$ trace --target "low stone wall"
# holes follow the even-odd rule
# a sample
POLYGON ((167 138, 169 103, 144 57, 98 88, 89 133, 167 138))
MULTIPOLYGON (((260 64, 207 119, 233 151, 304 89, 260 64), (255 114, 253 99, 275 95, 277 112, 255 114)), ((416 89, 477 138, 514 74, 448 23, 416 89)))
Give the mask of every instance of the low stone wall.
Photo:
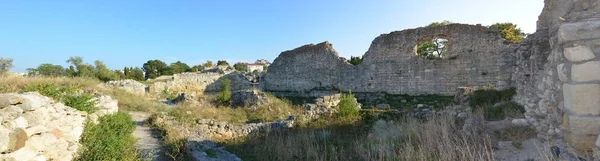
POLYGON ((164 81, 158 81, 153 84, 150 89, 150 93, 159 93, 163 90, 168 90, 178 92, 219 92, 222 86, 223 79, 230 79, 230 86, 231 90, 245 90, 253 88, 250 81, 242 72, 236 72, 226 71, 224 72, 192 72, 176 74, 172 76, 172 79, 164 81))
MULTIPOLYGON (((76 155, 80 144, 78 143, 83 132, 85 122, 88 118, 88 114, 65 105, 61 103, 56 103, 50 98, 43 96, 36 92, 29 92, 21 94, 10 93, 6 94, 0 94, 0 160, 72 160, 76 155)), ((116 112, 118 109, 116 101, 106 96, 98 96, 97 102, 98 102, 99 111, 93 114, 91 114, 89 118, 96 120, 93 116, 99 117, 116 112)))

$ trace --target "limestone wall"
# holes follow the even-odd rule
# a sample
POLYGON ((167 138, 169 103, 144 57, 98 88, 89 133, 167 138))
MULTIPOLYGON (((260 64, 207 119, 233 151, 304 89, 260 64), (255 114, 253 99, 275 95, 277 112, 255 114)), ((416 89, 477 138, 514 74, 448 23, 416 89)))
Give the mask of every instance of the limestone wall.
POLYGON ((181 92, 219 92, 222 85, 222 81, 226 78, 231 81, 230 85, 232 90, 243 90, 253 88, 250 82, 241 72, 235 72, 227 71, 222 73, 218 72, 192 72, 177 74, 173 75, 172 79, 164 81, 159 81, 154 83, 150 88, 152 93, 159 93, 165 89, 172 91, 181 92))
POLYGON ((600 1, 594 0, 545 0, 545 7, 538 21, 538 31, 524 42, 516 52, 518 57, 517 68, 513 77, 518 90, 516 97, 519 103, 523 104, 527 110, 526 115, 530 124, 535 126, 538 132, 538 136, 558 145, 562 149, 572 147, 582 154, 596 150, 596 159, 600 157, 598 150, 600 143, 597 136, 600 132, 600 16, 600 1), (559 144, 564 140, 566 145, 559 144))
POLYGON ((98 112, 92 114, 88 117, 87 113, 68 107, 61 103, 57 103, 47 97, 43 96, 36 92, 28 92, 30 93, 16 94, 12 93, 6 94, 0 94, 0 160, 57 160, 66 161, 71 160, 76 156, 79 145, 79 141, 84 129, 84 124, 87 118, 95 120, 99 117, 116 112, 118 109, 116 101, 106 96, 99 96, 96 104, 99 108, 98 112))
POLYGON ((326 42, 315 45, 307 45, 288 51, 283 52, 278 56, 270 67, 262 82, 265 89, 269 91, 304 91, 330 89, 337 90, 350 90, 354 92, 384 92, 392 94, 441 94, 452 95, 457 87, 466 86, 509 85, 514 67, 513 46, 500 37, 499 33, 481 26, 456 24, 436 27, 411 29, 384 34, 376 38, 365 55, 362 63, 354 66, 345 62, 338 55, 330 43, 326 42), (433 39, 435 37, 449 39, 447 54, 442 60, 432 60, 416 57, 415 52, 415 46, 423 40, 433 39))

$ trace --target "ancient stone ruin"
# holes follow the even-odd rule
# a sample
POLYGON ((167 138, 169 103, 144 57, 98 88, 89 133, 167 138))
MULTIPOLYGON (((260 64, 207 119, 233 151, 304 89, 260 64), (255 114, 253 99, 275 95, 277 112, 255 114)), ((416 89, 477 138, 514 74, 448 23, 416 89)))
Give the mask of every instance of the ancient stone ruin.
POLYGON ((497 88, 516 87, 517 95, 514 99, 526 109, 526 119, 513 121, 517 124, 535 126, 539 137, 564 150, 573 147, 578 151, 585 153, 595 151, 596 158, 600 157, 600 74, 600 0, 545 0, 544 10, 539 17, 537 32, 529 36, 519 44, 514 44, 501 38, 499 32, 477 25, 454 24, 436 27, 425 27, 393 32, 379 36, 373 41, 362 62, 355 66, 345 62, 328 42, 307 45, 281 53, 274 61, 261 83, 263 89, 270 92, 304 95, 321 91, 351 91, 357 93, 377 93, 417 95, 422 94, 432 94, 453 95, 459 87, 472 87, 493 85, 497 88), (417 57, 415 52, 417 43, 434 38, 448 39, 447 55, 441 59, 431 60, 417 57))
POLYGON ((413 95, 424 94, 454 94, 457 88, 463 86, 487 86, 491 84, 502 86, 508 86, 515 63, 512 53, 513 47, 501 37, 498 32, 481 26, 457 24, 443 26, 412 29, 383 34, 375 39, 365 55, 362 63, 354 66, 340 58, 329 42, 325 42, 315 45, 306 45, 280 54, 269 68, 263 82, 264 89, 270 91, 300 91, 323 90, 337 90, 359 92, 383 92, 391 94, 409 94, 413 95), (420 42, 435 37, 442 37, 449 40, 446 57, 439 60, 424 59, 416 56, 414 47, 420 42))

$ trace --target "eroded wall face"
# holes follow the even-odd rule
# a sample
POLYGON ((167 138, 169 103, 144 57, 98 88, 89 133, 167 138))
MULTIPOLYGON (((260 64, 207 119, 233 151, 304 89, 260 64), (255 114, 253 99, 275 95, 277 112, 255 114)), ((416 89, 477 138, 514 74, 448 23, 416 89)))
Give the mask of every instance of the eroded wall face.
POLYGON ((329 43, 325 42, 317 45, 308 45, 289 51, 283 52, 271 65, 263 83, 266 90, 275 91, 304 91, 325 89, 344 90, 350 90, 354 92, 384 92, 392 94, 409 94, 413 95, 424 94, 454 94, 457 87, 468 86, 508 85, 514 68, 513 46, 500 37, 499 33, 480 26, 455 24, 446 26, 405 30, 382 35, 374 40, 369 50, 364 56, 363 63, 353 66, 340 59, 329 43), (446 55, 441 60, 433 60, 417 57, 415 53, 415 46, 420 42, 434 38, 443 38, 449 41, 446 55))

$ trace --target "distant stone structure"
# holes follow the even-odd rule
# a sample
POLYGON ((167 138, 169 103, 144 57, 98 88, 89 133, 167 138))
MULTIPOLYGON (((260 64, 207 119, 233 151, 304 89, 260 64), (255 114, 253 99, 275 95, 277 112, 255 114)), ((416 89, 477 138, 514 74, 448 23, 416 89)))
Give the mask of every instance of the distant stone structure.
POLYGON ((362 63, 354 66, 340 58, 329 42, 307 45, 288 51, 282 52, 271 65, 262 82, 265 90, 272 91, 295 91, 328 90, 339 90, 357 92, 383 92, 391 94, 436 94, 453 95, 458 87, 467 86, 509 85, 515 64, 515 60, 512 54, 514 47, 500 36, 499 32, 477 25, 452 24, 444 26, 411 29, 384 34, 376 38, 363 58, 362 63), (443 38, 449 40, 447 47, 447 54, 443 59, 431 60, 418 57, 415 53, 416 44, 433 38, 443 38))
POLYGON ((171 79, 166 79, 166 81, 158 81, 153 83, 150 88, 150 92, 155 93, 159 93, 163 90, 166 90, 180 92, 194 92, 209 93, 220 92, 222 85, 223 80, 228 79, 230 80, 230 84, 231 90, 245 90, 253 88, 250 81, 243 73, 236 71, 218 71, 216 72, 190 72, 177 74, 173 75, 171 79))
POLYGON ((134 80, 128 79, 124 79, 126 80, 112 81, 107 82, 103 85, 106 87, 112 88, 116 88, 124 90, 131 93, 139 95, 143 95, 147 93, 148 86, 134 80))

